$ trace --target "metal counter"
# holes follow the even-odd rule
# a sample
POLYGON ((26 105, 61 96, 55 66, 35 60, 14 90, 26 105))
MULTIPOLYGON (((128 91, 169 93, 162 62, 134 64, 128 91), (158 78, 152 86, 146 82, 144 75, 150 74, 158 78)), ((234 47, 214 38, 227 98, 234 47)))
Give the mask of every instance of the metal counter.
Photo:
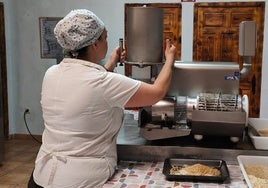
POLYGON ((261 155, 268 156, 268 150, 257 150, 255 149, 247 135, 237 143, 231 142, 229 138, 221 137, 204 137, 202 140, 198 141, 195 140, 192 135, 187 136, 153 141, 148 141, 141 137, 139 133, 139 129, 137 121, 129 119, 125 119, 122 127, 119 133, 117 140, 118 160, 135 161, 164 161, 165 158, 173 157, 192 158, 217 159, 221 159, 225 160, 229 164, 238 164, 237 157, 239 155, 261 155))

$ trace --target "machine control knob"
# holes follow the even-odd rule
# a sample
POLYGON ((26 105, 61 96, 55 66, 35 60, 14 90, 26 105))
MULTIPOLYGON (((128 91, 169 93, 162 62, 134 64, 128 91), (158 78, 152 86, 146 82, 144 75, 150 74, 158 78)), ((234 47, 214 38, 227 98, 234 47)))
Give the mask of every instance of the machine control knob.
POLYGON ((166 113, 162 113, 161 115, 161 119, 162 121, 166 121, 168 117, 166 113))

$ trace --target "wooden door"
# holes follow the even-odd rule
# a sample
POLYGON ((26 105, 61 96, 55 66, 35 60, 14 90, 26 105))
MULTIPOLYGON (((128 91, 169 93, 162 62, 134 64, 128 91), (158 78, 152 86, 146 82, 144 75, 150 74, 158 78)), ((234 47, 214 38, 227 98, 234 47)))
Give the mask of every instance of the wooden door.
POLYGON ((5 32, 4 13, 4 6, 2 2, 0 2, 0 129, 2 129, 6 138, 8 138, 9 133, 8 120, 8 112, 7 85, 7 81, 6 62, 6 57, 5 38, 5 32))
MULTIPOLYGON (((149 7, 156 7, 163 8, 164 15, 163 22, 164 26, 163 33, 163 37, 164 39, 168 38, 172 40, 173 44, 176 46, 177 50, 176 56, 176 60, 180 60, 181 58, 181 4, 177 3, 153 3, 151 4, 125 4, 125 18, 126 16, 126 9, 129 7, 140 7, 144 5, 148 6, 149 7)), ((130 74, 131 76, 131 65, 126 65, 125 68, 125 75, 129 76, 130 74)), ((125 39, 126 37, 126 32, 125 34, 125 39)), ((126 22, 125 25, 127 25, 126 22)))
POLYGON ((243 58, 238 55, 239 25, 242 21, 255 21, 257 24, 257 45, 255 57, 252 57, 252 72, 245 78, 240 80, 240 94, 242 95, 247 94, 249 98, 249 117, 259 117, 260 106, 261 78, 262 61, 263 39, 265 4, 264 2, 231 2, 227 3, 196 3, 194 6, 194 25, 193 60, 198 61, 225 61, 237 62, 242 69, 243 58))

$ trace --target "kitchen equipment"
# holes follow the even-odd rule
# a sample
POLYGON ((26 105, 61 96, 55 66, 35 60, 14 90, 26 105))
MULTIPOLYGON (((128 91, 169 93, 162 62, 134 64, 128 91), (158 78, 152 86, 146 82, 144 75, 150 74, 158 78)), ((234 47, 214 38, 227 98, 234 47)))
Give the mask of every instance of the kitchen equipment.
MULTIPOLYGON (((226 136, 230 137, 231 141, 236 142, 243 136, 248 117, 248 97, 239 95, 239 83, 241 75, 246 75, 244 69, 240 71, 239 64, 232 62, 185 62, 177 61, 174 66, 173 75, 170 88, 165 98, 152 106, 140 108, 139 113, 139 120, 140 134, 148 140, 154 140, 175 137, 186 136, 192 133, 197 140, 202 139, 204 135, 221 136, 226 136)), ((154 7, 141 6, 143 7, 129 7, 126 11, 126 23, 125 30, 127 57, 125 63, 141 67, 150 67, 150 77, 148 80, 152 82, 159 72, 163 63, 163 9, 154 7)), ((250 48, 251 43, 255 42, 256 32, 255 22, 242 22, 240 28, 240 35, 239 54, 246 57, 246 59, 254 54, 255 47, 250 48), (251 32, 248 32, 249 28, 251 32)))
POLYGON ((256 55, 255 54, 257 43, 257 25, 255 21, 242 21, 239 25, 239 39, 238 48, 239 46, 238 53, 241 57, 242 55, 243 61, 243 66, 241 71, 240 71, 242 79, 247 78, 247 77, 251 72, 252 65, 251 58, 256 55))
POLYGON ((126 63, 139 66, 141 67, 146 66, 153 64, 161 64, 163 63, 162 59, 163 55, 163 9, 155 7, 149 7, 144 6, 140 7, 131 7, 127 8, 126 13, 126 23, 125 30, 127 56, 125 64, 126 63))
POLYGON ((248 129, 248 134, 253 144, 256 149, 264 150, 268 150, 268 136, 265 136, 260 134, 260 130, 268 130, 268 119, 256 118, 249 118, 248 123, 249 124, 248 129))
POLYGON ((237 142, 243 135, 247 120, 248 102, 243 101, 248 99, 239 95, 239 79, 240 73, 238 64, 230 62, 185 62, 177 61, 175 63, 171 85, 165 99, 164 99, 152 106, 140 109, 139 119, 140 133, 143 137, 149 140, 153 140, 167 138, 182 136, 188 136, 191 132, 197 140, 202 139, 204 135, 221 136, 228 136, 233 142, 237 142))

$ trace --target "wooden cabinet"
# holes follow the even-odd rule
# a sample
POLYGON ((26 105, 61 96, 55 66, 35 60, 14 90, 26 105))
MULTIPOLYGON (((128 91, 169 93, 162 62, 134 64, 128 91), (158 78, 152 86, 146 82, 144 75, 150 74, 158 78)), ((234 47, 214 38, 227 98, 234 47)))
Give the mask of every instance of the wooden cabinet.
MULTIPOLYGON (((125 10, 129 7, 138 7, 146 5, 146 6, 151 7, 158 7, 163 8, 164 15, 163 22, 164 27, 163 32, 163 39, 170 38, 177 49, 176 58, 178 60, 182 59, 181 58, 181 4, 177 3, 153 3, 151 4, 125 4, 125 10)), ((126 65, 125 68, 125 73, 127 76, 131 75, 131 65, 126 65)), ((126 37, 126 32, 125 34, 125 39, 126 37)))
POLYGON ((177 50, 176 55, 176 59, 179 60, 181 59, 181 4, 157 4, 154 6, 157 6, 163 8, 164 12, 164 18, 163 22, 164 26, 164 32, 163 30, 164 35, 163 38, 166 39, 171 39, 177 50))
POLYGON ((243 58, 238 55, 239 25, 242 21, 255 21, 257 24, 257 45, 255 57, 252 57, 252 71, 247 77, 240 81, 240 95, 247 94, 249 98, 249 117, 258 117, 260 109, 261 76, 262 64, 263 39, 265 4, 264 2, 231 2, 227 3, 196 3, 194 6, 194 30, 193 53, 193 60, 198 61, 225 61, 237 62, 242 69, 243 58))

